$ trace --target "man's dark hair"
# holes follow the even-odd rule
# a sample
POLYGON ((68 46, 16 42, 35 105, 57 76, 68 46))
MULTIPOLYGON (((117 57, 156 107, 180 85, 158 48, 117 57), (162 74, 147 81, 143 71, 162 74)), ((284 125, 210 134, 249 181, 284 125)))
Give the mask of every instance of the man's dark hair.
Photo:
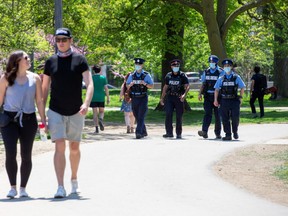
POLYGON ((97 74, 100 73, 101 69, 102 68, 98 65, 94 65, 92 68, 93 72, 97 74))
POLYGON ((257 73, 261 72, 260 71, 260 67, 259 66, 255 66, 254 68, 254 72, 257 73))

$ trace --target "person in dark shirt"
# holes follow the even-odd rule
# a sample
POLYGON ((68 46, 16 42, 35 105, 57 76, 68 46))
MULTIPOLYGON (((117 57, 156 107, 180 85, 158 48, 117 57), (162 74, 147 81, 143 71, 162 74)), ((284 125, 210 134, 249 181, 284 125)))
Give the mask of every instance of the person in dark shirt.
POLYGON ((265 93, 265 91, 267 87, 267 82, 266 77, 262 74, 260 74, 260 68, 259 66, 255 66, 254 69, 255 74, 253 75, 251 79, 250 94, 250 105, 252 113, 252 117, 255 118, 257 117, 256 110, 254 103, 255 103, 256 99, 258 99, 260 110, 260 117, 261 119, 264 115, 264 106, 263 101, 265 93))
POLYGON ((49 90, 50 90, 50 96, 49 109, 47 113, 48 121, 48 128, 50 132, 52 142, 55 142, 54 165, 58 183, 58 188, 54 198, 62 198, 66 196, 66 192, 64 186, 64 174, 66 161, 65 156, 66 140, 69 141, 70 150, 71 180, 72 188, 71 193, 79 193, 77 175, 80 159, 80 144, 84 123, 85 116, 88 110, 93 94, 94 89, 91 75, 88 64, 84 56, 76 53, 70 48, 73 41, 71 31, 66 28, 60 28, 56 30, 55 39, 58 49, 57 53, 48 59, 45 64, 42 87, 44 104, 46 104, 49 90), (82 80, 84 80, 87 90, 84 103, 82 100, 82 80))
POLYGON ((179 59, 175 59, 170 62, 171 70, 165 77, 165 85, 164 85, 160 101, 161 105, 165 105, 166 116, 165 121, 165 127, 166 133, 162 136, 165 138, 170 138, 174 137, 173 132, 173 113, 175 109, 176 115, 176 138, 181 140, 182 136, 182 118, 184 111, 184 102, 187 95, 189 91, 189 84, 188 79, 185 73, 180 70, 180 65, 181 61, 179 59))

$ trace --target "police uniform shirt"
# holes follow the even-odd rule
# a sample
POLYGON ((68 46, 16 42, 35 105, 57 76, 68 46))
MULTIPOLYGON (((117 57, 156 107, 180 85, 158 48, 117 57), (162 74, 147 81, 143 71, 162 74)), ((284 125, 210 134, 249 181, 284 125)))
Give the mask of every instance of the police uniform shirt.
POLYGON ((165 76, 165 84, 169 86, 170 85, 172 86, 179 85, 179 80, 172 79, 174 78, 172 77, 176 77, 180 76, 181 84, 182 85, 189 84, 188 78, 186 74, 182 72, 179 72, 179 75, 177 72, 176 76, 173 72, 169 72, 172 74, 171 75, 170 77, 169 73, 165 76))
MULTIPOLYGON (((225 74, 224 76, 226 76, 226 78, 231 79, 235 74, 237 77, 235 81, 235 83, 239 86, 237 87, 241 89, 246 87, 245 83, 243 81, 239 75, 237 75, 233 72, 232 71, 230 75, 225 74)), ((221 78, 220 76, 214 86, 215 89, 221 89, 221 88, 223 81, 223 76, 221 76, 221 78)))
MULTIPOLYGON (((144 70, 141 71, 141 73, 137 73, 136 70, 134 72, 130 74, 126 82, 127 86, 128 85, 133 81, 133 74, 135 73, 137 77, 140 77, 143 73, 144 75, 144 70)), ((153 84, 153 81, 151 76, 147 71, 147 74, 144 79, 144 82, 148 84, 153 84)))
MULTIPOLYGON (((217 79, 222 76, 225 75, 224 69, 223 71, 218 65, 213 69, 212 68, 208 68, 213 75, 218 69, 219 73, 219 77, 217 79)), ((209 78, 214 79, 214 75, 213 77, 206 77, 206 73, 204 72, 206 72, 205 70, 201 77, 201 82, 203 83, 207 80, 209 80, 209 78)), ((214 91, 209 90, 206 92, 210 93, 214 93, 214 91)))

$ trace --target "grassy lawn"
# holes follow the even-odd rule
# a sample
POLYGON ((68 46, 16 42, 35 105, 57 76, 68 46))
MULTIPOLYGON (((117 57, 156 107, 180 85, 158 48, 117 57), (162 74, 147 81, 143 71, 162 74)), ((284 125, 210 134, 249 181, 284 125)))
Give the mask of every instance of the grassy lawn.
MULTIPOLYGON (((251 111, 249 103, 249 96, 245 95, 241 109, 240 123, 253 123, 257 124, 262 123, 288 123, 288 110, 281 110, 280 107, 288 107, 288 99, 269 100, 270 95, 265 95, 264 101, 265 111, 265 118, 251 118, 251 111), (276 109, 273 108, 276 107, 276 109)), ((203 106, 203 101, 198 101, 198 91, 190 91, 187 98, 188 103, 191 107, 191 111, 185 111, 183 118, 183 125, 201 125, 204 113, 203 106)), ((117 109, 111 110, 106 109, 105 114, 105 122, 124 123, 124 119, 123 114, 120 110, 121 103, 119 100, 119 90, 114 90, 110 90, 110 97, 111 103, 105 107, 113 107, 117 109), (119 109, 116 108, 119 107, 119 109)), ((148 102, 149 110, 146 119, 147 123, 163 124, 165 117, 165 113, 162 111, 156 111, 155 108, 158 105, 160 96, 160 91, 150 91, 149 94, 149 104, 148 102)), ((90 110, 86 118, 92 119, 92 111, 90 110)), ((257 100, 255 103, 257 112, 260 112, 257 100)))

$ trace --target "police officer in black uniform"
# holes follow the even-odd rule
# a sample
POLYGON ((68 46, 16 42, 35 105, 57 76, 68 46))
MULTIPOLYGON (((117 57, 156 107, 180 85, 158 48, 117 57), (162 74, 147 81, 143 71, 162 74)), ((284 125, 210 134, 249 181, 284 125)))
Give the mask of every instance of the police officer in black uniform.
POLYGON ((210 55, 208 59, 210 66, 209 68, 205 70, 203 74, 201 79, 202 83, 198 97, 199 101, 202 101, 202 95, 204 96, 204 100, 203 107, 204 105, 205 114, 203 118, 202 126, 202 130, 198 131, 198 135, 203 137, 204 139, 208 138, 208 129, 211 123, 212 119, 212 112, 214 112, 215 121, 215 125, 214 132, 216 136, 216 139, 221 139, 221 124, 219 112, 218 107, 214 106, 214 90, 215 92, 214 86, 216 82, 219 77, 220 76, 224 75, 224 70, 217 65, 219 58, 215 55, 210 55))
POLYGON ((182 136, 182 118, 184 110, 184 101, 189 90, 189 83, 186 74, 180 71, 180 66, 181 60, 175 59, 170 62, 172 72, 167 73, 165 80, 165 85, 164 85, 160 102, 163 106, 165 102, 165 107, 166 115, 165 124, 166 134, 163 135, 164 138, 168 138, 173 137, 173 128, 172 124, 173 114, 174 108, 176 111, 176 138, 181 140, 182 136))
POLYGON ((136 58, 134 59, 135 63, 135 71, 129 75, 129 76, 126 82, 127 89, 130 91, 130 96, 132 100, 132 107, 133 113, 137 122, 137 125, 135 133, 136 135, 136 139, 140 139, 146 136, 147 136, 147 132, 145 124, 145 119, 148 109, 148 97, 147 90, 151 88, 153 88, 154 84, 152 79, 149 73, 143 70, 143 68, 145 60, 141 58, 136 58))
POLYGON ((221 139, 224 140, 232 140, 232 137, 230 120, 231 118, 232 124, 232 130, 234 139, 238 139, 239 137, 238 133, 238 129, 240 117, 240 106, 242 102, 242 97, 244 93, 245 84, 239 75, 236 74, 233 70, 233 61, 230 59, 226 59, 221 62, 224 68, 225 74, 224 76, 219 77, 214 87, 215 87, 214 101, 214 105, 218 107, 220 103, 220 114, 222 119, 223 127, 226 136, 221 139), (218 97, 219 94, 221 94, 221 99, 219 104, 218 97), (238 95, 238 89, 240 89, 240 95, 238 95))

